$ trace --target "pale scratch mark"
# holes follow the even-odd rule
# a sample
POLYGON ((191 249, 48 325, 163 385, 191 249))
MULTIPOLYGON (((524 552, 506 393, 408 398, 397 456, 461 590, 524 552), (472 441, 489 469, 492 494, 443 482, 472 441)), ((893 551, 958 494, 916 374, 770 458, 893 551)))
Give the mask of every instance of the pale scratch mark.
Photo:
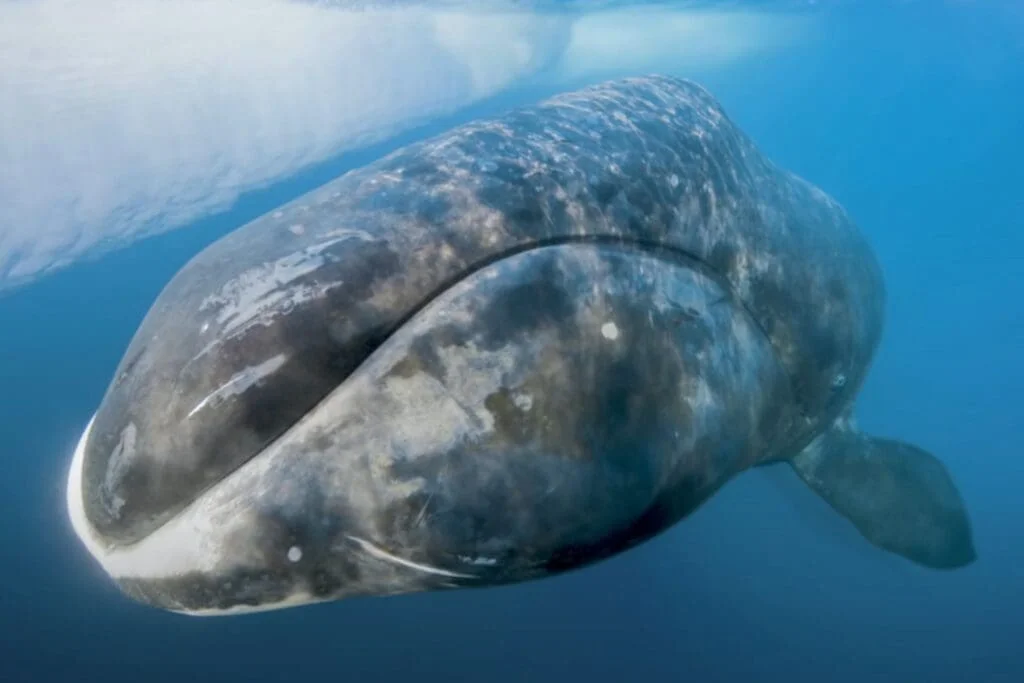
POLYGON ((367 540, 347 534, 347 538, 357 544, 362 549, 375 558, 426 573, 453 578, 472 579, 476 576, 451 571, 416 562, 398 557, 386 551, 367 540))
POLYGON ((224 400, 229 397, 238 395, 258 384, 264 379, 282 367, 288 359, 287 354, 279 354, 258 365, 249 367, 231 377, 228 381, 203 399, 189 412, 187 418, 191 418, 197 413, 210 404, 224 400))
POLYGON ((421 509, 414 523, 414 527, 417 528, 420 526, 424 518, 426 511, 432 500, 436 492, 431 491, 427 499, 421 509))

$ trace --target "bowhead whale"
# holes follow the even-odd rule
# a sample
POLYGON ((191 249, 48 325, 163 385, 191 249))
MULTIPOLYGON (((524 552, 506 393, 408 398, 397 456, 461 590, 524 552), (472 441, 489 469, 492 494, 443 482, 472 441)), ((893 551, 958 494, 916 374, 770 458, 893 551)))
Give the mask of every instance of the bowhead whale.
POLYGON ((882 334, 885 295, 882 274, 870 248, 846 212, 824 192, 769 162, 700 85, 668 77, 646 77, 608 82, 452 130, 345 175, 218 240, 188 263, 163 290, 139 328, 73 456, 66 489, 69 514, 79 539, 128 596, 148 604, 189 614, 226 614, 359 596, 509 584, 568 571, 622 552, 678 523, 740 472, 784 461, 872 544, 930 568, 960 568, 976 558, 968 515, 949 474, 936 458, 914 445, 861 433, 853 421, 854 404, 882 334))

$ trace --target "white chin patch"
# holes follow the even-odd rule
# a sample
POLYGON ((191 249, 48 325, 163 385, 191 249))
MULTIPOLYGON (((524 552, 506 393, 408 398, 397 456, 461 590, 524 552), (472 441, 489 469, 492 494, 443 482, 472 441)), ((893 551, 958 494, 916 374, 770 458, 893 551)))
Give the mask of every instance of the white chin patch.
MULTIPOLYGON (((138 542, 120 548, 103 540, 87 518, 84 505, 82 481, 85 452, 95 414, 81 436, 74 453, 68 475, 66 496, 67 510, 74 531, 91 555, 115 581, 126 580, 138 581, 172 579, 194 572, 216 575, 231 569, 230 558, 223 557, 221 541, 226 527, 224 517, 231 514, 222 504, 217 510, 210 510, 205 498, 198 499, 184 511, 138 542)), ((161 605, 164 609, 185 614, 200 616, 215 616, 280 609, 318 601, 311 596, 301 592, 288 596, 281 601, 256 606, 246 605, 222 609, 187 609, 169 605, 161 605)))
POLYGON ((74 531, 93 557, 106 569, 103 559, 106 553, 97 538, 96 533, 86 518, 82 493, 82 473, 85 447, 95 419, 94 414, 82 434, 75 449, 68 475, 66 495, 67 511, 74 531))

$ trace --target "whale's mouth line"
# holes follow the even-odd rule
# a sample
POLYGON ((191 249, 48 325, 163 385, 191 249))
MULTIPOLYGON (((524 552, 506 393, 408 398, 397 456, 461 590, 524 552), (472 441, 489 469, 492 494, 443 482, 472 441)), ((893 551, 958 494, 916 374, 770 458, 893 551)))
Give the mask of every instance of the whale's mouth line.
POLYGON ((751 319, 759 331, 770 340, 770 336, 738 293, 730 280, 698 254, 678 246, 660 242, 606 234, 587 235, 565 235, 527 242, 498 252, 472 263, 464 269, 442 281, 384 332, 378 344, 365 355, 342 382, 347 381, 378 348, 383 345, 400 329, 442 295, 460 282, 497 263, 521 254, 550 247, 577 245, 610 246, 635 250, 662 260, 683 265, 703 275, 714 282, 726 294, 728 299, 738 304, 751 319))
MULTIPOLYGON (((682 247, 653 240, 645 240, 607 234, 577 235, 556 236, 527 242, 502 250, 471 263, 467 267, 444 279, 391 325, 378 337, 376 346, 365 349, 364 355, 353 366, 351 371, 302 415, 236 467, 225 473, 221 480, 226 478, 273 445, 287 434, 309 414, 313 412, 336 390, 358 372, 363 365, 403 327, 458 283, 497 263, 524 253, 559 246, 607 246, 632 250, 691 269, 713 281, 726 295, 716 303, 726 301, 739 306, 760 333, 768 340, 770 348, 775 349, 770 336, 727 277, 699 255, 682 247)), ((204 494, 207 490, 218 483, 215 482, 198 493, 182 510, 204 494)))
POLYGON ((572 245, 595 246, 606 246, 635 251, 688 268, 699 273, 715 283, 726 294, 713 304, 728 301, 741 309, 774 349, 769 335, 726 276, 697 254, 681 247, 652 240, 643 240, 607 234, 566 235, 531 241, 500 251, 477 261, 442 281, 384 331, 377 339, 377 344, 365 350, 364 355, 353 366, 351 371, 302 415, 282 428, 279 433, 234 467, 224 472, 220 478, 203 487, 163 520, 138 539, 128 542, 108 542, 108 548, 128 549, 142 542, 189 509, 209 491, 241 469, 284 437, 313 412, 335 391, 359 371, 371 357, 411 320, 458 283, 497 263, 521 254, 552 247, 572 245))

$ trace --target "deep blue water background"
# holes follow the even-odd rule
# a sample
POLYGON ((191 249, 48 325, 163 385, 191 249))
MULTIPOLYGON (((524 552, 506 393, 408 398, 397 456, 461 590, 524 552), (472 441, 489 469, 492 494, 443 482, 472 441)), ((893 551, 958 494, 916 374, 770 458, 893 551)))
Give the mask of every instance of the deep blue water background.
MULTIPOLYGON (((925 571, 869 546, 785 470, 742 475, 687 521, 631 553, 575 574, 511 588, 344 602, 233 619, 193 620, 137 606, 121 596, 73 537, 64 512, 63 483, 70 452, 145 309, 177 268, 216 236, 390 147, 345 157, 240 202, 229 213, 64 271, 0 300, 0 681, 532 681, 913 681, 1024 681, 1024 481, 1022 391, 1024 384, 1024 237, 1021 229, 1024 210, 1024 11, 924 3, 850 12, 832 19, 818 39, 728 72, 688 73, 706 84, 769 157, 823 187, 847 207, 874 244, 888 279, 889 303, 886 336, 859 405, 862 427, 926 446, 947 463, 970 506, 980 558, 971 568, 951 573, 925 571)), ((518 93, 459 116, 465 119, 541 93, 518 93)))

